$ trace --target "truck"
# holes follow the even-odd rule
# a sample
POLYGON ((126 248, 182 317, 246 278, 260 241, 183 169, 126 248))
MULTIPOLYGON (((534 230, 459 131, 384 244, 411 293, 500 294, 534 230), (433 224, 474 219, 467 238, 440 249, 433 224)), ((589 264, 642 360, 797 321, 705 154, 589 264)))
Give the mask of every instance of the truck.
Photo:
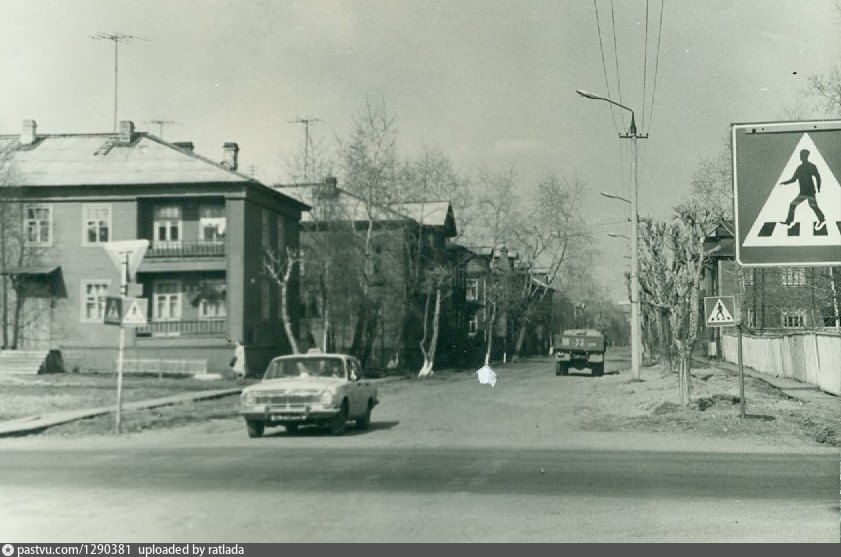
POLYGON ((556 376, 567 375, 570 369, 579 369, 590 368, 592 376, 596 377, 604 375, 604 365, 606 346, 605 336, 599 331, 594 329, 569 329, 553 336, 553 344, 556 357, 556 376))

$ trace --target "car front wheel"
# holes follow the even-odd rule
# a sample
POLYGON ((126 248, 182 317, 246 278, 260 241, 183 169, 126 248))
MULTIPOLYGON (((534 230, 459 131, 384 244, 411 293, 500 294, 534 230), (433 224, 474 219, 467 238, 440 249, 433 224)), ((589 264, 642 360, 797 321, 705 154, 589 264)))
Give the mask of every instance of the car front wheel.
POLYGON ((261 437, 264 431, 264 423, 257 421, 252 421, 248 420, 250 421, 246 421, 246 426, 249 439, 250 438, 257 438, 261 437))
POLYGON ((564 363, 559 361, 556 365, 556 375, 558 376, 567 375, 568 373, 568 366, 564 363))
POLYGON ((336 415, 331 421, 329 425, 329 431, 331 435, 339 436, 344 434, 348 418, 348 405, 347 401, 343 401, 340 411, 336 415))
POLYGON ((357 429, 364 430, 369 428, 373 406, 372 402, 369 399, 366 413, 362 416, 356 419, 355 421, 357 429))

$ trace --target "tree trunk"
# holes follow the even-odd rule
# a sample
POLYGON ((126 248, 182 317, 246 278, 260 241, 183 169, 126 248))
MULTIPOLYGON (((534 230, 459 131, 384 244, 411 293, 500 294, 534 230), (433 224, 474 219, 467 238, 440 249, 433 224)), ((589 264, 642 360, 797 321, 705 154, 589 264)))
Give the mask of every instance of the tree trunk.
POLYGON ((516 362, 520 360, 519 359, 524 341, 526 335, 529 322, 528 318, 524 316, 524 317, 519 327, 515 343, 514 352, 512 356, 512 362, 516 362))
POLYGON ((422 352, 423 358, 422 366, 418 373, 418 377, 425 377, 431 374, 432 370, 428 350, 426 345, 428 332, 428 317, 431 298, 431 292, 427 291, 423 317, 423 336, 420 342, 420 347, 422 352))
POLYGON ((435 362, 435 358, 439 336, 440 328, 440 320, 442 297, 441 286, 439 285, 436 289, 435 307, 433 317, 433 331, 428 353, 429 367, 427 374, 431 376, 434 372, 435 362))
POLYGON ((691 350, 687 350, 685 346, 681 348, 679 355, 679 383, 680 399, 681 405, 688 407, 691 403, 691 350))
POLYGON ((492 353, 493 339, 493 331, 496 318, 496 314, 497 304, 492 302, 492 311, 490 320, 488 324, 486 333, 487 337, 486 346, 485 365, 489 365, 492 353))
POLYGON ((331 352, 331 349, 329 341, 330 323, 329 300, 329 295, 328 291, 329 287, 329 263, 324 265, 324 272, 322 276, 321 287, 322 285, 322 316, 323 338, 322 345, 325 352, 331 352))
POLYGON ((291 322, 288 309, 288 286, 286 282, 283 282, 280 286, 281 308, 281 314, 284 330, 292 352, 294 354, 299 354, 300 352, 296 339, 291 326, 291 322))

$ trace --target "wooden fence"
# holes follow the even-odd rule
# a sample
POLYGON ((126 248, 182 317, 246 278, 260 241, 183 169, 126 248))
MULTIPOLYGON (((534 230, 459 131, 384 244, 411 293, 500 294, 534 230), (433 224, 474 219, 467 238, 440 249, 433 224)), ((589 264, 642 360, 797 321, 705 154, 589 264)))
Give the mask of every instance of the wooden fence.
MULTIPOLYGON (((827 392, 841 397, 841 335, 837 334, 817 332, 792 332, 794 333, 755 336, 743 335, 743 361, 744 365, 766 374, 793 379, 814 385, 827 392)), ((721 335, 722 355, 726 361, 735 363, 737 359, 737 336, 728 332, 721 335)))

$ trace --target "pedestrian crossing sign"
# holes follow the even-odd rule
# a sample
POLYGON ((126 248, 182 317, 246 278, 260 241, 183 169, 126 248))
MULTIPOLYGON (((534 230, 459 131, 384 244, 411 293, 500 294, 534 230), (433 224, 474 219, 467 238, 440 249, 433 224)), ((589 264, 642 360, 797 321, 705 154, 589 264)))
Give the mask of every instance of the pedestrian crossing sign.
POLYGON ((841 121, 816 121, 763 124, 739 124, 732 127, 736 259, 742 266, 800 266, 841 264, 841 148, 841 121))
POLYGON ((144 298, 128 298, 125 300, 126 304, 126 310, 122 322, 124 326, 145 326, 147 323, 146 315, 147 315, 148 300, 144 298))
POLYGON ((104 323, 111 325, 122 325, 123 307, 123 299, 120 297, 109 296, 105 298, 104 323))
POLYGON ((714 297, 704 297, 704 311, 706 326, 711 327, 732 326, 738 324, 738 312, 736 302, 734 296, 714 296, 714 297))
POLYGON ((103 321, 105 324, 123 326, 143 326, 147 324, 146 318, 148 306, 148 300, 144 298, 126 298, 109 296, 105 298, 105 309, 103 321))

